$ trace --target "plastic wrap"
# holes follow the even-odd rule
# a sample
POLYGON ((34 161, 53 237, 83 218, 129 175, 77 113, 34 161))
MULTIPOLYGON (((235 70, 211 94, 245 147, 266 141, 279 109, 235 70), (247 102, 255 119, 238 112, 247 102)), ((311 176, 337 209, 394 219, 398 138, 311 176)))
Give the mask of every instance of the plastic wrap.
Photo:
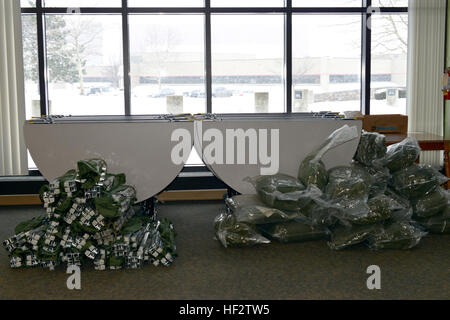
POLYGON ((340 207, 335 206, 324 200, 319 198, 315 198, 311 203, 300 211, 301 215, 303 215, 309 221, 311 225, 319 227, 329 227, 334 225, 337 221, 337 217, 341 211, 340 207))
POLYGON ((225 201, 228 208, 234 213, 237 218, 238 222, 242 222, 250 224, 258 224, 282 222, 298 217, 298 212, 285 211, 285 212, 275 208, 268 207, 261 201, 257 195, 237 195, 230 198, 226 198, 225 201))
POLYGON ((366 225, 384 221, 390 218, 393 211, 403 207, 393 199, 385 195, 380 195, 367 201, 363 200, 356 200, 338 203, 342 208, 341 212, 337 215, 341 224, 350 225, 366 225))
POLYGON ((421 149, 416 139, 411 138, 407 138, 399 143, 389 146, 387 149, 386 157, 382 161, 385 165, 390 171, 392 173, 402 169, 404 169, 414 164, 417 160, 420 154, 421 149))
POLYGON ((350 246, 358 244, 363 242, 366 240, 382 226, 379 224, 373 224, 369 225, 362 225, 356 226, 356 225, 348 227, 344 226, 339 226, 334 229, 331 234, 331 240, 327 243, 331 250, 341 250, 350 246))
POLYGON ((3 244, 9 253, 11 268, 43 266, 52 270, 62 262, 71 265, 82 265, 87 259, 94 260, 95 270, 118 269, 123 268, 136 269, 141 267, 146 260, 156 266, 160 264, 167 266, 171 264, 175 255, 175 246, 174 242, 175 232, 172 224, 164 219, 160 221, 154 218, 138 217, 131 219, 135 214, 133 207, 136 192, 134 188, 125 185, 125 175, 108 175, 103 160, 88 160, 77 162, 82 172, 72 170, 43 187, 40 194, 47 214, 19 224, 16 228, 16 235, 4 241, 3 244), (95 181, 95 185, 89 188, 85 187, 95 181))
POLYGON ((349 202, 354 205, 347 205, 342 211, 340 217, 341 223, 349 222, 350 224, 359 225, 365 225, 372 224, 384 221, 390 218, 393 211, 398 210, 403 208, 402 205, 393 199, 385 195, 379 195, 366 201, 360 200, 349 202))
POLYGON ((78 161, 77 165, 78 167, 78 172, 82 185, 83 183, 82 189, 89 189, 95 186, 106 174, 107 167, 105 161, 101 159, 90 159, 86 160, 78 161))
POLYGON ((271 176, 259 176, 251 179, 247 178, 247 181, 253 184, 260 198, 267 206, 285 211, 296 211, 308 205, 312 200, 314 198, 322 196, 322 192, 316 186, 312 185, 305 189, 301 182, 295 178, 284 174, 278 174, 271 176))
POLYGON ((429 232, 435 234, 450 234, 450 207, 448 204, 446 208, 442 213, 441 213, 428 218, 422 219, 417 219, 418 223, 422 226, 429 232))
POLYGON ((301 163, 299 168, 298 177, 306 186, 312 185, 316 185, 319 189, 324 190, 328 180, 326 169, 324 164, 322 161, 322 157, 329 151, 345 143, 357 138, 358 136, 357 128, 345 125, 331 134, 321 146, 307 156, 301 163))
POLYGON ((412 205, 410 201, 404 197, 403 197, 399 195, 393 190, 389 188, 388 188, 385 193, 387 196, 395 200, 402 207, 395 209, 393 209, 391 213, 391 218, 388 220, 397 221, 409 221, 412 219, 413 213, 412 205))
POLYGON ((107 174, 104 183, 103 181, 103 186, 105 190, 109 192, 109 191, 113 190, 126 183, 126 178, 125 174, 116 174, 118 175, 112 174, 107 174))
POLYGON ((136 198, 136 191, 132 186, 122 185, 108 193, 105 193, 102 197, 96 198, 94 200, 96 210, 102 215, 107 218, 115 218, 121 215, 129 206, 133 205, 136 198))
POLYGON ((228 197, 224 200, 228 208, 233 212, 240 208, 248 206, 265 206, 265 205, 260 199, 258 195, 237 195, 232 197, 228 197))
POLYGON ((420 241, 427 233, 424 232, 415 226, 408 222, 402 221, 404 222, 395 222, 384 227, 380 228, 370 235, 368 239, 368 244, 371 249, 375 250, 386 249, 390 249, 405 250, 410 249, 416 246, 420 241))
POLYGON ((405 206, 400 202, 395 199, 384 194, 379 195, 369 199, 368 204, 371 211, 371 216, 368 218, 374 222, 383 221, 388 219, 392 217, 393 212, 405 210, 405 206))
POLYGON ((364 200, 368 198, 370 188, 371 178, 366 171, 358 167, 337 167, 329 170, 329 182, 326 188, 326 195, 329 200, 336 200, 339 202, 343 202, 357 200, 364 200))
POLYGON ((253 225, 276 223, 288 221, 294 219, 298 217, 298 212, 290 212, 288 211, 284 212, 275 208, 271 208, 264 206, 245 206, 237 209, 233 212, 236 218, 237 222, 247 223, 253 225))
POLYGON ((214 221, 214 226, 217 238, 225 248, 232 247, 249 247, 260 244, 266 244, 271 242, 260 234, 252 227, 244 223, 238 223, 235 217, 231 214, 226 213, 222 213, 216 217, 214 221))
POLYGON ((327 185, 328 179, 327 171, 325 166, 322 160, 314 160, 316 156, 307 156, 302 162, 300 166, 298 176, 301 181, 306 185, 316 185, 319 189, 324 190, 325 186, 327 185))
POLYGON ((270 238, 278 241, 282 243, 300 242, 320 240, 327 237, 329 232, 325 229, 316 228, 308 224, 302 222, 296 221, 292 221, 278 224, 263 225, 259 227, 263 234, 270 238))
POLYGON ((354 163, 353 166, 361 170, 365 170, 368 175, 370 176, 371 182, 370 181, 369 196, 372 197, 381 194, 385 193, 388 186, 390 175, 389 169, 384 167, 368 167, 361 165, 357 163, 354 163))
POLYGON ((448 178, 429 165, 413 165, 405 169, 398 171, 392 175, 390 183, 391 187, 401 195, 411 200, 421 198, 435 191, 438 186, 447 182, 448 178))
POLYGON ((439 187, 433 192, 421 198, 413 200, 414 217, 419 218, 427 218, 435 215, 445 210, 448 202, 445 191, 439 187))
MULTIPOLYGON (((386 156, 387 149, 386 144, 386 137, 378 133, 370 132, 363 131, 359 145, 356 153, 354 159, 360 163, 366 166, 373 166, 374 161, 378 161, 386 156)), ((377 163, 380 164, 380 162, 377 163)))

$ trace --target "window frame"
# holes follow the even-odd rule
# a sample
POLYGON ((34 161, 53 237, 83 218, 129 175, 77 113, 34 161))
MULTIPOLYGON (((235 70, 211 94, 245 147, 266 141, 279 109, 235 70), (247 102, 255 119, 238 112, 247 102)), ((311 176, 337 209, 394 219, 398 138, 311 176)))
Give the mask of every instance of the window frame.
MULTIPOLYGON (((205 26, 204 30, 205 38, 205 75, 206 113, 212 113, 212 81, 211 18, 212 14, 237 14, 241 13, 252 14, 277 13, 285 16, 284 30, 284 75, 285 97, 284 101, 285 113, 292 114, 293 94, 292 16, 297 13, 308 14, 352 14, 361 15, 361 77, 360 81, 361 87, 361 113, 370 115, 371 69, 371 48, 372 36, 371 31, 368 27, 368 22, 375 11, 372 7, 372 0, 361 0, 361 7, 292 7, 292 0, 285 0, 285 7, 211 7, 211 0, 204 0, 204 7, 128 7, 128 0, 122 0, 122 7, 99 7, 79 8, 79 14, 118 14, 122 16, 122 20, 124 87, 124 115, 131 115, 130 49, 129 28, 129 14, 173 13, 182 14, 190 14, 194 13, 204 15, 205 26)), ((37 34, 39 74, 40 107, 42 116, 49 115, 48 79, 46 61, 45 14, 68 14, 70 8, 64 7, 43 7, 43 0, 36 0, 36 8, 22 7, 22 14, 35 14, 37 19, 37 34)), ((408 13, 408 7, 377 7, 376 11, 380 13, 397 14, 403 14, 408 13)))

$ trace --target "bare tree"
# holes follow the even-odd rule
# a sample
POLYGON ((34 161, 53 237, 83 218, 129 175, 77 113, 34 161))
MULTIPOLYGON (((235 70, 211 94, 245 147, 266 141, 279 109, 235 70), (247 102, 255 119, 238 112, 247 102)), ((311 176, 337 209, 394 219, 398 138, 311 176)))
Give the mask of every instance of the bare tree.
MULTIPOLYGON (((385 14, 375 15, 377 22, 376 28, 372 28, 373 50, 382 54, 407 54, 408 40, 407 38, 408 34, 408 20, 407 16, 400 14, 393 15, 385 14)), ((381 6, 393 6, 399 1, 395 0, 379 0, 381 6)))
POLYGON ((154 25, 147 32, 144 42, 146 45, 144 49, 146 52, 150 52, 151 56, 151 72, 156 76, 159 89, 161 91, 162 79, 166 74, 166 70, 170 59, 173 58, 173 49, 178 43, 178 39, 177 34, 173 27, 166 27, 154 25))
POLYGON ((123 57, 120 56, 116 57, 111 57, 109 60, 109 64, 104 72, 104 75, 109 78, 112 82, 112 86, 116 89, 120 87, 120 82, 122 78, 122 58, 123 57))
POLYGON ((73 56, 77 67, 80 90, 80 95, 85 95, 84 82, 84 76, 86 72, 86 63, 89 57, 96 55, 99 49, 98 47, 102 28, 101 24, 93 22, 89 17, 83 17, 79 15, 66 17, 68 30, 67 39, 68 44, 73 53, 73 56))
MULTIPOLYGON (((377 53, 381 55, 400 54, 406 54, 408 45, 408 17, 404 14, 387 14, 376 13, 372 14, 369 26, 372 32, 372 53, 377 53)), ((379 7, 394 7, 403 4, 402 0, 378 0, 379 7)), ((339 26, 349 26, 357 28, 360 28, 360 22, 356 21, 351 23, 335 24, 334 27, 339 26)), ((354 48, 360 48, 361 42, 354 42, 354 48)))

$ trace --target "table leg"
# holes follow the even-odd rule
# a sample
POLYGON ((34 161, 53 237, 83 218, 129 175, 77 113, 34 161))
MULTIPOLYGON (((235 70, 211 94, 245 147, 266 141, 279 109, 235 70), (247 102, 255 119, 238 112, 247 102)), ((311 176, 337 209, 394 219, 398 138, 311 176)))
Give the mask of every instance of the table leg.
MULTIPOLYGON (((447 177, 450 178, 450 154, 449 156, 450 148, 450 143, 446 142, 444 144, 444 160, 445 172, 447 177)), ((450 189, 450 182, 447 182, 446 187, 447 190, 450 189)))

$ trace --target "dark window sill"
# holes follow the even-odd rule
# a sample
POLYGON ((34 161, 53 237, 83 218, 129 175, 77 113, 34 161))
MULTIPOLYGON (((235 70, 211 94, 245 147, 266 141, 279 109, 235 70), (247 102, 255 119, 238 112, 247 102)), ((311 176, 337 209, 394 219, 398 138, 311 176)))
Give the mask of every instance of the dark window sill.
MULTIPOLYGON (((210 172, 206 166, 186 166, 179 175, 164 191, 202 190, 210 190, 227 189, 227 186, 210 172)), ((30 170, 29 175, 27 176, 22 176, 0 177, 0 195, 31 195, 38 194, 41 187, 48 183, 38 170, 30 170)))

